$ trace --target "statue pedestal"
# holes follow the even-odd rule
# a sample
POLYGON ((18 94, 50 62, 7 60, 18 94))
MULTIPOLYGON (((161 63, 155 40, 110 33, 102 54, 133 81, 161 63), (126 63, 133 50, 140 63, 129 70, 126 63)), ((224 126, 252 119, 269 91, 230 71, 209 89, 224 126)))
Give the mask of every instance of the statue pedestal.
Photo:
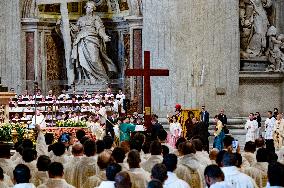
POLYGON ((0 92, 0 123, 7 122, 9 121, 9 104, 10 98, 14 97, 15 95, 15 93, 7 92, 0 92))
POLYGON ((266 59, 260 58, 262 59, 241 59, 240 62, 240 71, 266 71, 266 70, 270 64, 268 60, 266 59))

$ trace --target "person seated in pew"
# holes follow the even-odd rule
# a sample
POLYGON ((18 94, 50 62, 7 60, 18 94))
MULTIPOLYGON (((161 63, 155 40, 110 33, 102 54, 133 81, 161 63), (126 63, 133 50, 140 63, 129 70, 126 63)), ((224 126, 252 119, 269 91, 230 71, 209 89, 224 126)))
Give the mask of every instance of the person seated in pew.
POLYGON ((12 122, 15 122, 16 123, 20 121, 21 119, 19 114, 17 112, 12 120, 12 122))

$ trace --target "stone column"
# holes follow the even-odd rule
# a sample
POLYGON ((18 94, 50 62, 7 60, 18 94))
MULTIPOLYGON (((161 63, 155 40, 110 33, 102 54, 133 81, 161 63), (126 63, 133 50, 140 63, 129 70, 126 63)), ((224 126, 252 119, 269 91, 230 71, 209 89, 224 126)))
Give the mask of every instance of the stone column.
POLYGON ((283 20, 284 16, 284 0, 276 0, 275 3, 275 7, 276 11, 275 9, 276 17, 276 28, 277 28, 279 33, 284 33, 284 18, 283 20))
POLYGON ((21 12, 20 7, 21 0, 1 0, 0 3, 0 62, 0 77, 2 77, 2 83, 10 88, 14 88, 16 92, 19 91, 21 87, 21 35, 20 30, 21 32, 20 17, 21 19, 20 12, 21 12))
POLYGON ((228 115, 238 115, 239 111, 238 104, 239 70, 239 63, 240 59, 239 54, 239 0, 181 0, 175 1, 161 0, 157 1, 149 0, 143 1, 143 50, 147 50, 151 51, 151 68, 168 68, 170 71, 170 77, 156 77, 151 79, 152 89, 152 107, 153 111, 161 116, 166 116, 167 111, 173 111, 175 103, 179 103, 185 108, 199 108, 205 104, 212 116, 217 113, 220 108, 224 108, 228 115))
POLYGON ((32 84, 35 80, 39 82, 39 71, 41 67, 38 64, 38 35, 38 24, 39 20, 38 19, 30 18, 25 18, 23 19, 22 20, 22 29, 24 40, 23 48, 25 49, 25 55, 23 59, 24 69, 24 78, 23 82, 25 86, 25 87, 29 92, 33 92, 33 84, 32 84))
MULTIPOLYGON (((143 68, 142 45, 142 37, 143 17, 131 16, 130 17, 126 17, 126 21, 127 20, 129 24, 130 40, 130 64, 129 68, 134 68, 139 69, 143 68)), ((138 108, 137 106, 138 113, 143 113, 143 78, 141 77, 136 77, 134 78, 129 78, 131 79, 130 83, 131 91, 131 98, 133 101, 134 97, 137 97, 138 103, 138 108)))

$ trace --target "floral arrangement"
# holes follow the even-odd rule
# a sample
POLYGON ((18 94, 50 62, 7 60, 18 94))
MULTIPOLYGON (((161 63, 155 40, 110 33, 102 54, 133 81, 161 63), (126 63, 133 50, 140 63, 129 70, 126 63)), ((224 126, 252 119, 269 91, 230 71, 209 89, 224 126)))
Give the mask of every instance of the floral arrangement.
POLYGON ((74 121, 70 119, 67 120, 63 121, 65 120, 58 121, 56 122, 56 126, 59 127, 87 127, 87 125, 86 121, 74 121))
POLYGON ((0 141, 9 142, 14 141, 14 142, 18 141, 22 141, 24 138, 26 127, 24 124, 16 123, 4 123, 0 124, 0 141))

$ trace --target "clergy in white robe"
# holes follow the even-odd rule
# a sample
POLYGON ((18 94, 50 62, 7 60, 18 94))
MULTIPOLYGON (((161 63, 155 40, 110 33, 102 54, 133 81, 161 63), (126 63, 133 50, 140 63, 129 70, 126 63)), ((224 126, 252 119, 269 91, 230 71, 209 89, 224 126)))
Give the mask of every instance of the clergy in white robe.
POLYGON ((272 113, 270 110, 268 113, 268 117, 265 122, 265 132, 264 137, 266 141, 266 148, 273 150, 274 150, 274 142, 273 138, 275 123, 276 119, 273 117, 272 118, 272 113))
POLYGON ((18 164, 22 164, 26 165, 29 169, 31 174, 31 177, 33 177, 37 170, 36 164, 36 160, 37 154, 35 150, 30 148, 25 148, 23 151, 22 157, 18 162, 18 164))
POLYGON ((48 172, 49 176, 49 178, 46 183, 40 185, 38 188, 75 188, 75 187, 67 183, 63 177, 64 173, 64 169, 62 164, 57 162, 54 162, 50 164, 48 172))
POLYGON ((109 165, 108 166, 106 169, 106 176, 107 180, 106 181, 102 181, 98 187, 99 188, 115 188, 114 184, 115 182, 115 178, 116 174, 120 172, 121 170, 122 169, 120 165, 116 163, 113 163, 109 165))
POLYGON ((249 114, 249 119, 247 121, 245 125, 245 129, 247 130, 246 137, 246 142, 250 141, 255 142, 255 140, 257 137, 256 138, 258 128, 258 124, 256 120, 254 120, 254 114, 252 113, 249 114))
POLYGON ((148 159, 147 161, 141 163, 141 167, 145 170, 150 173, 154 165, 162 162, 163 160, 162 154, 161 156, 162 150, 161 143, 158 141, 153 141, 150 146, 150 151, 151 155, 148 159))
POLYGON ((70 157, 70 160, 65 164, 64 169, 64 177, 66 181, 67 182, 72 185, 75 186, 76 184, 75 179, 76 181, 75 172, 75 166, 80 162, 82 158, 84 153, 84 149, 82 144, 80 143, 75 143, 72 147, 72 157, 70 157))
POLYGON ((191 141, 194 146, 194 147, 196 151, 195 155, 196 159, 201 163, 199 164, 204 164, 204 166, 210 165, 212 163, 209 157, 209 154, 205 151, 203 151, 203 144, 201 140, 199 139, 194 139, 191 141))
POLYGON ((3 188, 8 188, 12 186, 8 186, 4 181, 0 181, 0 187, 3 188))
POLYGON ((48 174, 48 169, 51 162, 50 158, 48 156, 42 155, 38 158, 37 162, 36 167, 37 165, 37 170, 33 176, 32 177, 31 182, 36 186, 38 186, 44 183, 46 183, 49 177, 48 174))
POLYGON ((96 171, 96 175, 89 177, 83 185, 84 188, 91 188, 99 186, 101 182, 107 180, 106 173, 106 169, 111 162, 111 154, 109 150, 106 150, 99 154, 97 161, 97 164, 98 168, 96 171))
POLYGON ((12 187, 13 185, 11 178, 7 175, 6 175, 0 165, 0 187, 3 188, 1 187, 5 188, 8 187, 12 187))
POLYGON ((224 178, 224 174, 220 168, 216 165, 212 164, 213 165, 209 165, 205 168, 204 173, 205 180, 207 187, 214 188, 233 188, 232 185, 231 185, 224 181, 225 177, 224 178))
POLYGON ((257 168, 265 173, 267 173, 268 169, 268 158, 270 153, 269 152, 266 148, 261 148, 257 150, 256 157, 257 162, 252 165, 252 167, 253 167, 257 168))
POLYGON ((45 116, 43 114, 42 115, 38 109, 36 112, 36 116, 35 114, 32 118, 32 123, 27 127, 30 128, 35 128, 36 125, 40 125, 41 128, 45 128, 46 127, 45 116))
POLYGON ((282 119, 282 115, 280 114, 277 115, 277 120, 275 122, 273 137, 275 149, 280 150, 283 145, 284 129, 284 120, 282 119))
POLYGON ((89 177, 96 175, 96 170, 98 169, 97 164, 96 148, 96 144, 94 140, 88 140, 84 142, 84 152, 85 156, 83 157, 82 158, 80 162, 79 161, 75 167, 74 165, 75 170, 75 174, 74 177, 76 178, 74 182, 76 188, 83 188, 83 184, 86 182, 89 177))
POLYGON ((256 156, 255 152, 256 148, 255 142, 252 142, 250 141, 245 143, 244 152, 241 153, 243 161, 242 164, 242 168, 246 168, 251 166, 258 161, 256 161, 256 156))
POLYGON ((112 181, 102 181, 101 184, 96 188, 115 188, 114 183, 116 182, 112 181))
POLYGON ((165 180, 163 188, 188 188, 190 187, 188 183, 183 180, 179 179, 174 172, 177 167, 177 163, 178 161, 177 156, 174 154, 169 154, 165 156, 164 155, 163 164, 166 166, 167 170, 167 174, 168 178, 165 180))
POLYGON ((192 187, 203 187, 204 185, 204 178, 203 174, 205 167, 204 165, 199 162, 195 155, 196 151, 194 148, 193 144, 188 141, 182 144, 182 152, 185 156, 180 157, 177 168, 175 172, 179 178, 185 181, 192 187))
POLYGON ((127 162, 129 166, 129 170, 128 171, 132 184, 132 188, 136 188, 147 187, 148 183, 151 179, 150 177, 150 173, 141 168, 140 165, 141 160, 139 152, 136 150, 131 150, 128 154, 127 162))
POLYGON ((40 125, 36 125, 36 127, 35 127, 38 132, 36 146, 37 155, 39 156, 42 155, 46 155, 47 157, 48 153, 48 147, 45 141, 45 137, 41 129, 40 125))
POLYGON ((58 143, 53 144, 52 149, 54 155, 50 158, 51 160, 51 162, 58 162, 64 165, 70 160, 70 158, 66 153, 66 149, 64 144, 60 142, 56 142, 58 143))
MULTIPOLYGON (((0 167, 3 169, 4 173, 11 177, 13 177, 13 171, 15 167, 15 165, 11 160, 4 158, 0 158, 0 167)), ((2 151, 1 149, 1 151, 0 154, 2 151)))
POLYGON ((222 170, 224 174, 225 178, 225 182, 226 182, 231 185, 235 188, 253 188, 257 187, 255 182, 252 178, 245 174, 239 171, 239 169, 235 166, 237 163, 237 158, 235 153, 229 153, 227 152, 223 154, 222 165, 223 165, 222 170))
POLYGON ((129 170, 129 167, 127 163, 125 162, 124 161, 126 157, 125 150, 121 147, 115 147, 114 150, 113 150, 111 155, 114 161, 119 164, 122 168, 122 171, 126 171, 129 170))
POLYGON ((29 182, 31 178, 30 168, 23 164, 18 164, 13 171, 13 172, 14 177, 13 178, 15 183, 14 188, 35 188, 35 185, 33 183, 29 183, 29 182))

